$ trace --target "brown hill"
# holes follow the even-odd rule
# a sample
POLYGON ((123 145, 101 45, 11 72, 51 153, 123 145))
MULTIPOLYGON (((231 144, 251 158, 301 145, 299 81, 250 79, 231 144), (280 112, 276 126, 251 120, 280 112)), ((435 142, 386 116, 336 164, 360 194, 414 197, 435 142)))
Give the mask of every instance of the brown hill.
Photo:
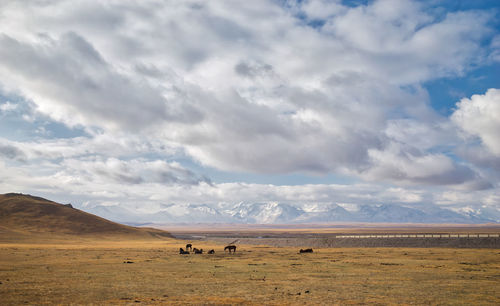
POLYGON ((64 205, 42 198, 23 194, 9 193, 0 195, 0 240, 5 241, 13 241, 21 239, 37 237, 49 238, 65 236, 92 237, 107 237, 111 238, 115 237, 134 238, 153 238, 172 237, 169 233, 165 231, 149 228, 138 228, 119 224, 74 208, 69 204, 64 205))

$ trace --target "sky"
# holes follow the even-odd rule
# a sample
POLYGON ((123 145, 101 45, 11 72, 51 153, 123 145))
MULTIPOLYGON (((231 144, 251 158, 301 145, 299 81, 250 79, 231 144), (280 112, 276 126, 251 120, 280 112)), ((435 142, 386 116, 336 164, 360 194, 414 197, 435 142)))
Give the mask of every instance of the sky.
POLYGON ((436 206, 457 211, 482 210, 500 211, 500 3, 495 0, 462 1, 458 0, 295 1, 275 0, 234 1, 75 1, 0 1, 0 193, 23 192, 79 206, 104 205, 132 206, 152 210, 160 204, 228 204, 244 202, 281 202, 299 206, 312 204, 436 206))

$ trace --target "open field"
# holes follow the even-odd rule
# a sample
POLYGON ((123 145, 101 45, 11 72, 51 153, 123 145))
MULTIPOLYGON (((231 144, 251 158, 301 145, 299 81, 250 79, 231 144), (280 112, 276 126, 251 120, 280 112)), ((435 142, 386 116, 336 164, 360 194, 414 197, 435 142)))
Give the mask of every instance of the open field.
POLYGON ((76 241, 66 240, 43 244, 37 243, 0 243, 0 298, 2 305, 37 304, 180 304, 364 304, 368 303, 397 304, 469 304, 500 305, 500 249, 402 248, 331 248, 317 249, 311 254, 298 254, 298 248, 278 248, 261 245, 239 245, 236 254, 223 253, 223 245, 210 242, 194 242, 194 246, 206 250, 215 249, 215 255, 201 254, 179 255, 177 250, 187 242, 166 238, 149 240, 126 240, 116 241, 86 240, 76 241))

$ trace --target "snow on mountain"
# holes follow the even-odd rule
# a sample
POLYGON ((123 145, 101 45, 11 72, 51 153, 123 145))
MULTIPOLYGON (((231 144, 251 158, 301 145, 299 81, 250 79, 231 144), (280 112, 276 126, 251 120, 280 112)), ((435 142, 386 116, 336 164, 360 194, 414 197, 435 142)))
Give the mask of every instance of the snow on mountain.
POLYGON ((308 209, 308 211, 300 216, 293 221, 296 223, 316 223, 337 222, 344 221, 352 219, 352 214, 344 208, 338 205, 334 204, 330 204, 323 207, 317 206, 312 209, 308 209))
POLYGON ((471 216, 464 215, 453 211, 452 210, 440 208, 436 206, 431 206, 422 209, 428 215, 428 219, 432 221, 430 222, 437 223, 477 223, 482 221, 481 219, 471 216))
POLYGON ((487 206, 483 206, 479 208, 466 207, 455 209, 452 210, 454 211, 469 218, 476 219, 487 219, 492 221, 493 222, 500 222, 500 210, 487 206))
POLYGON ((113 221, 129 224, 154 223, 239 223, 262 224, 307 223, 348 222, 410 223, 473 223, 500 222, 500 211, 490 207, 484 207, 477 209, 466 208, 454 211, 434 206, 409 207, 391 204, 346 206, 341 204, 311 204, 300 207, 284 203, 273 202, 257 203, 240 202, 234 205, 227 204, 216 206, 205 204, 162 204, 160 208, 148 213, 141 210, 124 208, 117 205, 111 206, 107 205, 87 207, 81 209, 113 221))
POLYGON ((220 212, 215 208, 205 204, 192 204, 184 205, 170 204, 172 205, 167 205, 158 212, 153 214, 155 222, 164 222, 168 216, 170 222, 178 223, 201 222, 213 223, 214 222, 232 222, 232 218, 220 212))
POLYGON ((287 223, 305 213, 304 211, 291 205, 273 202, 265 203, 247 203, 241 202, 232 208, 224 212, 233 217, 237 221, 241 223, 256 223, 260 224, 283 223, 287 223))

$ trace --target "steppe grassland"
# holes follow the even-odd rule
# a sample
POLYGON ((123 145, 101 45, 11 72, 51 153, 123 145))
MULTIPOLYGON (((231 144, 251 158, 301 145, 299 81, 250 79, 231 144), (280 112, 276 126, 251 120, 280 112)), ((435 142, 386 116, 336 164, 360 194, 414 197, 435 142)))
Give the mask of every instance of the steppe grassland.
POLYGON ((194 246, 206 250, 215 249, 215 255, 179 255, 177 251, 187 243, 171 239, 146 241, 137 240, 107 241, 89 239, 77 242, 65 241, 49 244, 0 244, 0 299, 3 305, 34 304, 91 304, 134 304, 140 302, 144 304, 192 303, 223 304, 364 304, 368 303, 401 304, 500 304, 500 249, 454 249, 366 248, 318 249, 313 254, 298 254, 297 248, 277 248, 266 246, 239 245, 236 254, 223 253, 223 245, 195 242, 194 246))

